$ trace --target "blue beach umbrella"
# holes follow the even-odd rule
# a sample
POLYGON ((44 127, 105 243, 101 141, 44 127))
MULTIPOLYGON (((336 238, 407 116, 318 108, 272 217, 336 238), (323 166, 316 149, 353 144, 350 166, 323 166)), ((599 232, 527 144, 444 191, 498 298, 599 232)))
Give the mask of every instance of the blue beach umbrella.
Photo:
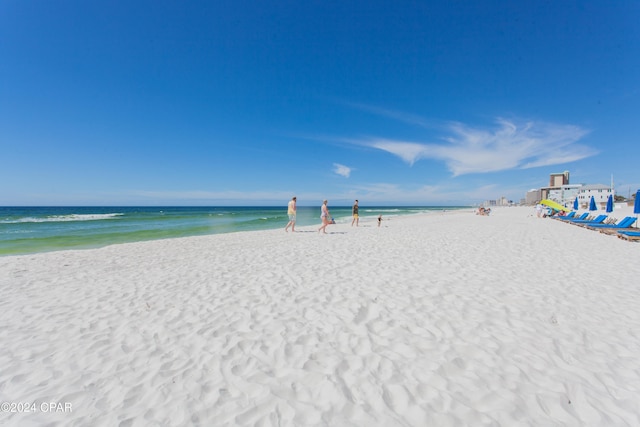
POLYGON ((592 196, 590 201, 589 208, 590 211, 596 211, 597 209, 597 207, 595 201, 594 196, 592 196))
POLYGON ((636 214, 636 222, 638 219, 638 214, 640 214, 640 190, 638 190, 635 196, 634 210, 634 214, 636 214))
POLYGON ((579 209, 578 197, 576 197, 573 204, 573 210, 576 211, 579 209))
POLYGON ((606 206, 606 212, 608 213, 613 212, 613 197, 611 194, 608 198, 606 206))

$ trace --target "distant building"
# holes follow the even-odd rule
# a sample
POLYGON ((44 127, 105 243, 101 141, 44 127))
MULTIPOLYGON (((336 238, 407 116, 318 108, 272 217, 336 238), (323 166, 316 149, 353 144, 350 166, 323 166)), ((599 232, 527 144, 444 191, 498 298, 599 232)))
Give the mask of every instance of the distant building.
POLYGON ((566 207, 572 207, 577 196, 580 208, 587 208, 592 195, 597 204, 603 207, 605 206, 609 195, 614 195, 613 186, 613 179, 611 186, 603 185, 599 184, 595 185, 573 184, 569 184, 569 170, 562 173, 550 173, 549 186, 530 190, 526 193, 525 200, 525 205, 534 205, 544 199, 552 200, 566 207))
POLYGON ((545 198, 552 200, 564 206, 569 207, 572 205, 575 199, 578 195, 580 190, 583 186, 582 184, 578 184, 572 185, 563 185, 559 187, 551 189, 548 189, 547 195, 545 198))
POLYGON ((510 206, 514 203, 513 202, 509 200, 504 196, 499 199, 495 200, 487 200, 482 203, 482 206, 488 207, 503 206, 510 206))
POLYGON ((538 203, 538 202, 542 200, 541 194, 541 190, 539 189, 533 189, 529 191, 528 191, 525 196, 525 204, 528 205, 534 205, 538 203))
POLYGON ((541 193, 541 199, 547 199, 552 200, 564 206, 568 206, 569 203, 572 203, 577 195, 580 185, 570 185, 569 180, 569 170, 562 173, 554 173, 550 174, 550 183, 549 187, 544 187, 540 189, 541 193))
POLYGON ((593 196, 596 203, 598 205, 602 208, 606 206, 607 201, 610 195, 614 195, 614 192, 610 186, 599 184, 593 185, 584 185, 580 187, 578 195, 578 199, 579 203, 582 208, 588 208, 590 201, 591 197, 593 196))
POLYGON ((565 171, 562 173, 554 173, 550 174, 550 181, 549 188, 555 188, 570 184, 569 183, 569 171, 565 171))

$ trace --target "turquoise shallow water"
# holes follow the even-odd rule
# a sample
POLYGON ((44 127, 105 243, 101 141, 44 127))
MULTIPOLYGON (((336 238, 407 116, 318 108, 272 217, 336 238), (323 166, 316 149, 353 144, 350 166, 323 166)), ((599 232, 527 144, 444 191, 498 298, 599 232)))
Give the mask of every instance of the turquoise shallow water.
MULTIPOLYGON (((0 207, 0 255, 24 254, 59 250, 98 247, 119 243, 189 236, 226 233, 230 232, 273 229, 284 227, 288 221, 285 207, 4 207, 0 207)), ((407 215, 421 212, 457 209, 464 207, 374 207, 360 206, 360 218, 383 216, 407 215)), ((320 224, 318 207, 298 207, 297 226, 320 224)), ((351 221, 351 207, 330 207, 330 211, 337 222, 351 221)))

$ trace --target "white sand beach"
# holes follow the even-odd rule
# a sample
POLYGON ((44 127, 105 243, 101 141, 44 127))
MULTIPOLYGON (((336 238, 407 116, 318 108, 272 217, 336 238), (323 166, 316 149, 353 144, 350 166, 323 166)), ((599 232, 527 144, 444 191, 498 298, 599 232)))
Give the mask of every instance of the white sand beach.
MULTIPOLYGON (((116 245, 98 249, 0 257, 0 425, 7 426, 529 426, 640 426, 640 244, 553 220, 536 218, 534 208, 497 208, 486 218, 468 210, 387 218, 378 229, 375 218, 363 218, 358 229, 347 223, 329 226, 327 235, 317 234, 317 227, 299 227, 295 233, 273 230, 116 245)), ((631 211, 614 213, 620 218, 631 211)))

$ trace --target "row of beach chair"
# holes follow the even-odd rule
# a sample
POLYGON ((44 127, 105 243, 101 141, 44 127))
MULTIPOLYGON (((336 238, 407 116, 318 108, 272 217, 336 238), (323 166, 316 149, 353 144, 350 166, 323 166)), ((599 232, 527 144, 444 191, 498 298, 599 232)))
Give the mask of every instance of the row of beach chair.
POLYGON ((589 215, 589 213, 584 213, 578 217, 576 212, 571 212, 565 216, 557 216, 551 217, 558 220, 611 235, 615 235, 622 239, 630 241, 640 241, 640 230, 632 227, 636 222, 636 217, 626 217, 619 221, 615 218, 604 215, 589 215))

